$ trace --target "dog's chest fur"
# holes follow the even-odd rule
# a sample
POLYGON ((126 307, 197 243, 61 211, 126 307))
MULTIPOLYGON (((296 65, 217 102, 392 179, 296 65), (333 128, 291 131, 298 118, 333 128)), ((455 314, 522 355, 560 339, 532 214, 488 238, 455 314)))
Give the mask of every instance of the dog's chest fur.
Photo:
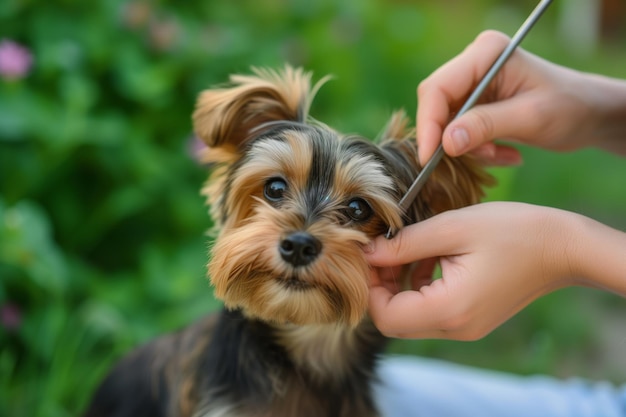
POLYGON ((351 331, 338 325, 322 325, 300 326, 286 325, 274 326, 258 321, 243 320, 239 312, 223 312, 205 356, 199 362, 209 377, 203 384, 201 396, 204 403, 198 404, 200 412, 194 415, 210 417, 219 416, 303 416, 376 416, 369 392, 376 356, 383 349, 384 339, 367 321, 351 331))

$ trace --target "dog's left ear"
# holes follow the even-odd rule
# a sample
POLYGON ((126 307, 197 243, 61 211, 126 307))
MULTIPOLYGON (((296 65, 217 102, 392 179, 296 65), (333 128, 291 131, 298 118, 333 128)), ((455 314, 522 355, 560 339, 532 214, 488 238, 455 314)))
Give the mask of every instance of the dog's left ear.
MULTIPOLYGON (((495 183, 492 176, 486 172, 479 162, 469 154, 455 158, 444 156, 426 183, 413 204, 406 214, 409 223, 418 221, 444 211, 478 203, 484 195, 484 188, 495 183)), ((408 119, 402 111, 394 114, 380 137, 380 147, 391 162, 390 169, 397 181, 400 198, 404 195, 421 170, 418 160, 415 130, 408 128, 408 119)))
POLYGON ((199 97, 193 117, 194 131, 210 148, 226 147, 237 151, 253 137, 259 134, 258 128, 267 122, 278 121, 306 122, 311 100, 323 81, 318 82, 312 90, 310 80, 312 75, 299 68, 295 69, 287 65, 281 72, 263 69, 253 69, 253 75, 234 75, 230 77, 231 85, 223 88, 217 88, 204 91, 199 97))

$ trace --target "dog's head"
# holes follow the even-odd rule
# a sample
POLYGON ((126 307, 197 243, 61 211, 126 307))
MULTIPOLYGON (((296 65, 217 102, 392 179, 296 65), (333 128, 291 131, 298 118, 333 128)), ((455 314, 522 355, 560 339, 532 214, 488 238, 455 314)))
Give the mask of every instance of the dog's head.
POLYGON ((219 233, 212 249, 209 273, 216 294, 230 308, 241 308, 245 315, 267 321, 303 324, 340 322, 356 326, 367 310, 369 270, 362 252, 362 245, 391 228, 395 230, 445 210, 476 203, 482 195, 481 188, 490 178, 468 157, 443 160, 406 214, 399 211, 398 202, 420 170, 414 136, 402 112, 394 114, 377 143, 354 135, 343 135, 309 117, 308 112, 313 96, 324 80, 311 87, 310 74, 287 66, 281 73, 257 69, 251 76, 234 75, 228 87, 207 90, 200 95, 193 118, 195 131, 207 146, 202 159, 214 165, 214 170, 203 192, 207 196, 219 233))

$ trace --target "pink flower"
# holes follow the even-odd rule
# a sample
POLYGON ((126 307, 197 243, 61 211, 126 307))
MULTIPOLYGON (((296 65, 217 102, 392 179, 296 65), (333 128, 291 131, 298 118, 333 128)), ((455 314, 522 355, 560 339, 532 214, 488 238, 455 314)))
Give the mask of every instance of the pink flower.
POLYGON ((171 18, 166 20, 152 21, 149 27, 149 39, 153 48, 159 51, 168 51, 174 46, 178 39, 180 34, 180 29, 178 23, 173 19, 171 18))
POLYGON ((128 27, 132 29, 137 29, 146 25, 149 21, 153 12, 151 4, 145 1, 131 1, 124 6, 122 10, 122 22, 128 27))
POLYGON ((19 79, 25 77, 31 67, 33 59, 30 51, 26 48, 11 40, 5 39, 0 40, 0 77, 9 80, 19 79))

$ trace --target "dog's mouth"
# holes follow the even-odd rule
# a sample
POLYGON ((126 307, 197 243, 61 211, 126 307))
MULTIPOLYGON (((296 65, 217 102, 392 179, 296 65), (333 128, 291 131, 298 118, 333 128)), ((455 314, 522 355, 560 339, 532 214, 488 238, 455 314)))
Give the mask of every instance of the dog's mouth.
POLYGON ((310 283, 303 280, 295 275, 284 277, 277 278, 278 280, 283 287, 289 290, 298 291, 305 291, 313 288, 313 284, 310 283))

